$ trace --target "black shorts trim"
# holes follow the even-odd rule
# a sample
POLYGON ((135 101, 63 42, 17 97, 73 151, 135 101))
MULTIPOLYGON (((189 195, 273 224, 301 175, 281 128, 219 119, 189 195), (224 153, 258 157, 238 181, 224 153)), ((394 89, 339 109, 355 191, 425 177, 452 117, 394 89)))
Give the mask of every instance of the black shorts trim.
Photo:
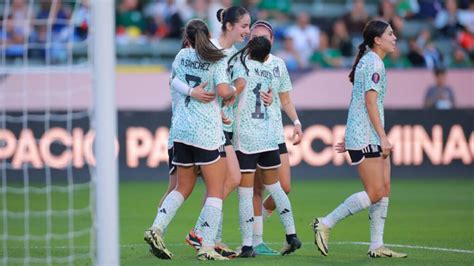
POLYGON ((382 150, 380 145, 372 144, 370 144, 364 148, 360 150, 348 150, 352 163, 350 164, 355 165, 357 165, 361 163, 362 163, 365 158, 374 158, 381 157, 382 150))
POLYGON ((173 151, 173 147, 168 149, 168 158, 169 175, 172 175, 175 170, 176 170, 176 166, 173 162, 173 156, 174 152, 173 151))
POLYGON ((280 154, 278 150, 271 150, 273 151, 260 152, 262 153, 248 154, 243 153, 240 151, 236 151, 237 158, 239 163, 241 173, 242 172, 255 172, 258 167, 265 170, 278 168, 281 165, 280 154))
POLYGON ((225 138, 225 142, 224 146, 228 146, 232 145, 233 133, 234 132, 230 132, 224 131, 225 138))
POLYGON ((221 146, 215 150, 207 150, 186 144, 178 142, 174 142, 173 151, 173 158, 172 163, 177 166, 182 166, 186 167, 196 165, 207 165, 212 164, 218 161, 222 157, 221 154, 225 154, 225 150, 223 146, 221 146))
POLYGON ((287 147, 285 142, 278 144, 279 150, 280 155, 285 154, 289 153, 288 152, 287 147))

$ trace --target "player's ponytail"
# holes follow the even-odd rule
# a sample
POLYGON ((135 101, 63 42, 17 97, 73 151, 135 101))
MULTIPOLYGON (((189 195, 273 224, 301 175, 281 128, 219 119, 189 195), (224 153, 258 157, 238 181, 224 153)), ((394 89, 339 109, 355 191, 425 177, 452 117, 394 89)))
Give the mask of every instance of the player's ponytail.
POLYGON ((363 32, 363 37, 364 41, 358 46, 359 50, 354 62, 352 69, 349 75, 349 79, 352 84, 354 83, 355 71, 360 60, 366 52, 368 46, 369 48, 373 48, 374 42, 375 37, 379 37, 382 36, 386 29, 389 25, 388 23, 382 20, 372 20, 365 25, 363 32))
POLYGON ((205 23, 201 20, 197 19, 193 19, 186 24, 185 30, 185 34, 187 42, 195 49, 200 59, 206 61, 211 62, 215 62, 220 60, 225 57, 224 53, 219 49, 215 47, 209 39, 210 36, 208 28, 205 23))
POLYGON ((228 70, 229 71, 233 60, 238 56, 246 71, 247 75, 248 75, 249 70, 245 62, 245 58, 249 55, 252 60, 255 60, 260 62, 264 62, 268 55, 270 54, 272 46, 270 41, 266 38, 262 36, 258 36, 260 37, 255 37, 250 40, 245 47, 240 50, 229 59, 228 64, 229 65, 228 70))

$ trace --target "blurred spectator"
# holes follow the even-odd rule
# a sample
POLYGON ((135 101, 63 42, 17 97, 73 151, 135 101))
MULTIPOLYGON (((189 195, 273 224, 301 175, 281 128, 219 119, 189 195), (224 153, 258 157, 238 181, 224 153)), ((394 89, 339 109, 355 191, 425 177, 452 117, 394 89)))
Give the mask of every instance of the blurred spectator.
POLYGON ((431 37, 431 31, 428 29, 423 29, 419 34, 416 40, 417 45, 421 48, 423 52, 423 56, 425 60, 426 67, 430 69, 440 68, 444 67, 443 62, 443 57, 441 53, 436 48, 432 42, 431 37))
POLYGON ((36 17, 38 22, 45 24, 49 23, 48 20, 51 21, 52 19, 52 27, 53 39, 57 39, 64 36, 65 32, 69 23, 69 20, 71 13, 70 9, 66 6, 62 6, 62 1, 52 0, 48 1, 40 1, 40 10, 36 17))
POLYGON ((474 1, 472 0, 470 0, 469 5, 467 10, 460 10, 459 15, 459 20, 460 24, 466 28, 471 34, 474 34, 474 1))
POLYGON ((403 29, 404 23, 403 19, 399 16, 397 15, 395 11, 395 7, 394 3, 390 0, 381 0, 379 3, 378 9, 378 13, 379 17, 378 18, 386 21, 390 24, 396 36, 402 36, 401 34, 403 29))
POLYGON ((145 15, 149 18, 149 22, 147 26, 147 31, 151 36, 159 39, 166 38, 174 38, 178 39, 181 38, 181 29, 184 25, 184 24, 178 11, 178 8, 174 0, 167 0, 165 1, 153 2, 148 5, 145 9, 145 15))
POLYGON ((345 24, 348 31, 352 38, 358 38, 361 40, 355 40, 355 44, 356 43, 362 42, 362 34, 365 24, 369 21, 369 16, 365 8, 365 0, 353 0, 351 11, 345 14, 342 18, 345 24))
POLYGON ((142 35, 145 29, 145 20, 140 10, 138 0, 122 0, 118 8, 118 12, 116 14, 116 21, 117 41, 120 43, 128 43, 131 41, 139 42, 143 41, 142 35))
POLYGON ((394 52, 386 54, 388 55, 383 60, 385 68, 395 68, 399 69, 411 67, 411 64, 407 57, 401 53, 400 48, 396 45, 394 52))
POLYGON ((29 19, 27 7, 24 0, 13 0, 12 2, 11 9, 10 13, 12 17, 14 30, 19 34, 24 35, 22 36, 27 37, 26 35, 30 30, 30 26, 27 22, 29 19))
POLYGON ((470 58, 474 61, 474 33, 468 31, 466 27, 463 27, 463 30, 459 33, 457 41, 458 45, 459 45, 463 48, 468 52, 470 58))
POLYGON ((14 23, 13 16, 11 15, 6 18, 6 21, 1 25, 5 25, 5 28, 0 28, 0 42, 6 44, 5 51, 5 57, 19 57, 23 56, 24 52, 24 44, 25 38, 24 33, 21 28, 17 28, 14 23))
POLYGON ((304 67, 308 66, 309 59, 312 55, 313 51, 319 47, 320 37, 320 33, 319 28, 310 24, 310 17, 308 13, 302 12, 297 18, 297 25, 293 25, 288 29, 287 36, 293 39, 295 48, 299 54, 304 63, 304 67))
POLYGON ((344 57, 352 57, 353 55, 353 47, 352 42, 346 27, 343 21, 344 20, 337 20, 333 25, 333 34, 331 40, 331 46, 338 49, 344 57))
POLYGON ((397 0, 396 3, 396 13, 401 17, 405 19, 410 19, 414 17, 415 17, 415 15, 419 13, 420 9, 420 7, 417 0, 397 0))
POLYGON ((435 81, 435 85, 428 88, 425 96, 424 107, 430 109, 435 109, 442 110, 451 109, 455 108, 455 100, 454 93, 452 89, 446 85, 446 73, 445 69, 437 69, 434 71, 435 81))
POLYGON ((284 38, 283 47, 284 48, 276 52, 276 55, 284 60, 289 72, 293 72, 305 70, 306 66, 305 63, 298 52, 295 49, 293 39, 289 36, 288 36, 284 38))
POLYGON ((343 63, 342 56, 339 50, 331 48, 329 45, 329 39, 328 34, 322 31, 320 34, 320 43, 319 50, 316 50, 311 57, 311 63, 312 63, 322 68, 335 68, 342 67, 343 63))
POLYGON ((456 47, 453 52, 450 63, 449 62, 449 67, 456 68, 468 68, 472 67, 472 65, 469 58, 464 50, 460 47, 456 47))
POLYGON ((456 0, 446 0, 445 10, 443 9, 438 13, 434 22, 435 28, 439 30, 443 37, 450 38, 456 38, 458 31, 460 31, 462 27, 459 20, 460 18, 460 12, 458 9, 456 0))
POLYGON ((416 38, 410 38, 408 41, 409 50, 407 56, 407 57, 413 67, 425 67, 426 65, 425 59, 423 55, 423 50, 417 43, 416 38))
POLYGON ((87 39, 89 26, 90 24, 91 17, 90 2, 89 0, 82 0, 79 6, 75 11, 73 15, 73 19, 75 27, 74 38, 77 41, 82 41, 86 39, 87 39))
POLYGON ((437 13, 442 10, 442 6, 443 0, 418 0, 419 8, 419 13, 417 14, 417 18, 421 19, 425 19, 432 20, 436 17, 437 13))

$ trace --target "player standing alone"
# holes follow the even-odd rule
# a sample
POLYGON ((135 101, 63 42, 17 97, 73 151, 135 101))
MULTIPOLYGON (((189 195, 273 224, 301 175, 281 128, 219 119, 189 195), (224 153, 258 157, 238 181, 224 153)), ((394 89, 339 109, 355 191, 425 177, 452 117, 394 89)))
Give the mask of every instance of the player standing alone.
POLYGON ((391 26, 387 22, 380 20, 373 20, 366 24, 363 33, 364 42, 359 46, 359 51, 349 76, 350 80, 353 85, 351 101, 347 121, 345 139, 345 148, 340 144, 336 147, 339 152, 348 151, 352 161, 352 165, 356 165, 365 190, 354 194, 350 196, 334 210, 325 217, 315 219, 312 223, 315 239, 315 243, 322 254, 328 256, 328 242, 330 230, 340 221, 369 207, 370 233, 371 242, 368 253, 368 257, 387 257, 406 258, 407 254, 395 252, 385 247, 383 243, 384 226, 388 208, 390 189, 390 161, 389 156, 392 148, 384 129, 384 110, 383 106, 387 83, 384 65, 382 61, 386 54, 395 51, 396 39, 391 26))

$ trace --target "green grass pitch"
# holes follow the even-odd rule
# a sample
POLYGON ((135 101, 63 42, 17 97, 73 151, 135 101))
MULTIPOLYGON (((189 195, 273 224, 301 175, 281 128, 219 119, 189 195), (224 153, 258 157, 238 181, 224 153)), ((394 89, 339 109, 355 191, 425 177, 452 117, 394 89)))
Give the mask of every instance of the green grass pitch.
MULTIPOLYGON (((260 256, 254 259, 236 259, 226 262, 199 262, 194 258, 195 252, 183 241, 186 234, 194 225, 200 211, 204 188, 201 181, 191 196, 183 205, 170 225, 165 238, 168 247, 175 255, 172 261, 160 260, 151 255, 143 239, 143 232, 152 224, 156 211, 156 206, 167 186, 166 182, 120 182, 120 249, 122 265, 194 265, 198 263, 222 263, 238 265, 416 265, 474 265, 474 182, 473 178, 453 179, 392 179, 392 193, 385 230, 385 244, 401 245, 393 250, 409 253, 408 259, 369 259, 366 255, 368 246, 360 242, 369 242, 368 211, 363 211, 339 223, 331 233, 330 242, 330 253, 328 257, 322 257, 313 243, 313 235, 309 225, 314 217, 325 215, 352 193, 362 190, 362 185, 357 178, 348 179, 303 181, 294 180, 290 196, 299 238, 303 241, 303 248, 288 256, 260 256)), ((234 192, 224 203, 224 241, 234 248, 240 245, 237 196, 234 192)), ((275 214, 264 223, 264 239, 272 247, 278 250, 283 246, 284 232, 278 216, 275 214)), ((25 255, 22 242, 8 240, 0 243, 7 243, 7 248, 0 248, 0 258, 5 256, 6 249, 8 257, 20 258, 25 255)), ((7 193, 5 197, 0 197, 0 202, 7 198, 8 210, 22 210, 24 206, 24 196, 7 193)), ((70 243, 66 241, 53 241, 49 253, 54 256, 68 256, 70 243)), ((8 235, 22 234, 25 220, 16 218, 8 218, 8 235)), ((44 247, 45 243, 31 241, 30 256, 45 257, 47 251, 44 247)), ((32 233, 42 234, 46 226, 44 219, 33 218, 29 219, 32 233)), ((80 209, 88 204, 88 192, 75 192, 74 208, 80 209)), ((55 233, 67 233, 68 219, 52 219, 55 233)), ((74 240, 75 252, 88 251, 89 237, 80 238, 74 240)), ((67 196, 53 194, 53 208, 63 208, 68 206, 67 196)), ((32 196, 30 200, 30 208, 39 210, 45 206, 46 197, 32 196)), ((79 215, 74 221, 75 228, 80 228, 90 223, 90 216, 79 215)), ((80 260, 74 265, 91 265, 87 260, 80 260)), ((3 232, 4 218, 0 224, 0 233, 3 232)))

